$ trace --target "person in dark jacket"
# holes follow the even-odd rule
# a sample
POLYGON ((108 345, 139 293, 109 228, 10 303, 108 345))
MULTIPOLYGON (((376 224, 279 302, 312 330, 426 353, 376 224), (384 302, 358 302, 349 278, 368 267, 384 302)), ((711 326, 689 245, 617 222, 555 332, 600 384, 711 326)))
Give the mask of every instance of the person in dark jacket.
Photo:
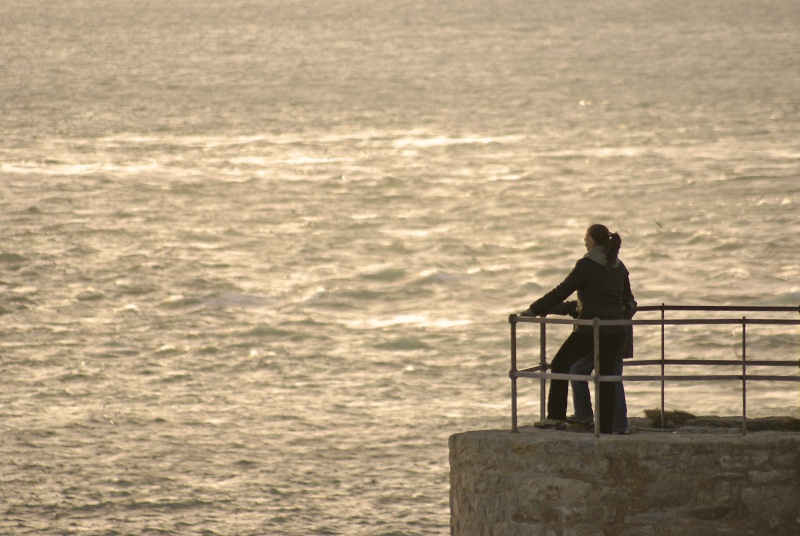
MULTIPOLYGON (((578 261, 568 276, 555 288, 531 304, 529 308, 520 314, 524 316, 544 316, 554 307, 565 301, 572 293, 577 292, 577 318, 582 319, 598 318, 602 320, 625 319, 625 305, 635 301, 631 290, 628 271, 618 256, 621 245, 621 239, 618 233, 611 233, 605 225, 593 224, 587 229, 584 241, 587 251, 586 255, 578 261)), ((576 326, 553 358, 551 372, 567 374, 571 366, 582 357, 594 351, 593 326, 576 326)), ((548 396, 547 417, 534 425, 541 428, 566 429, 568 381, 552 379, 548 396)), ((626 326, 602 326, 600 330, 600 347, 599 358, 601 375, 613 375, 614 358, 621 350, 626 338, 626 326)), ((615 404, 615 388, 612 382, 601 382, 598 406, 600 413, 600 433, 612 434, 615 404)))

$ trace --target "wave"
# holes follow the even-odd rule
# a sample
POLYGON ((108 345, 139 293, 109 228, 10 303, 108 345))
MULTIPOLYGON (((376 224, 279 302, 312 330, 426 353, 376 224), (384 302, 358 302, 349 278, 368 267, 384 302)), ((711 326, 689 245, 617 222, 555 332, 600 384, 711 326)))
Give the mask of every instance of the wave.
POLYGON ((472 320, 461 318, 457 318, 437 317, 435 320, 426 314, 407 314, 381 318, 377 317, 343 320, 342 323, 352 329, 381 329, 405 325, 419 327, 425 327, 448 328, 466 326, 472 324, 472 320))
POLYGON ((0 252, 0 264, 13 264, 11 265, 21 264, 28 261, 24 256, 15 253, 5 252, 0 252))
POLYGON ((417 282, 421 284, 442 284, 467 280, 469 276, 465 274, 459 274, 433 269, 427 269, 420 272, 417 282))
POLYGON ((265 325, 261 324, 241 332, 237 335, 242 337, 271 338, 290 338, 298 335, 296 331, 284 329, 270 325, 265 325))
POLYGON ((402 351, 423 350, 431 349, 432 346, 417 338, 409 337, 402 337, 386 342, 377 343, 373 346, 380 349, 402 351))
POLYGON ((0 163, 0 171, 7 174, 30 175, 75 176, 94 176, 99 174, 128 175, 132 176, 162 172, 173 171, 162 164, 154 162, 148 162, 123 165, 98 162, 84 163, 72 163, 57 161, 25 161, 16 163, 0 163))
POLYGON ((469 136, 455 137, 441 135, 439 136, 409 136, 394 140, 391 144, 394 148, 405 148, 409 147, 418 148, 444 147, 448 146, 465 145, 483 145, 495 143, 499 144, 520 142, 525 140, 525 135, 514 135, 498 136, 494 137, 474 135, 469 136))
POLYGON ((373 281, 392 282, 400 280, 406 277, 407 271, 402 268, 386 268, 381 270, 365 273, 360 276, 364 279, 373 281))
POLYGON ((87 289, 82 291, 75 296, 76 301, 98 301, 104 299, 106 296, 104 292, 99 290, 91 289, 87 289))
POLYGON ((775 295, 775 300, 778 305, 782 305, 784 306, 788 305, 792 306, 796 305, 800 305, 800 290, 794 288, 787 292, 775 295))

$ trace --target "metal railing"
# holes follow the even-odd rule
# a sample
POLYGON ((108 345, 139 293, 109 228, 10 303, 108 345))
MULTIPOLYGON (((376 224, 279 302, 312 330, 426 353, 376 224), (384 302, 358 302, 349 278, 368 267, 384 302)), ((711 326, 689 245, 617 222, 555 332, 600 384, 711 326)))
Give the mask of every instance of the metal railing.
MULTIPOLYGON (((637 312, 661 311, 661 318, 656 320, 599 320, 535 317, 520 316, 515 314, 508 316, 511 327, 511 368, 509 375, 512 385, 512 431, 517 433, 517 379, 523 377, 540 379, 540 418, 544 420, 546 404, 546 379, 594 381, 594 401, 599 401, 600 382, 628 382, 657 381, 661 383, 661 424, 664 428, 665 389, 666 382, 695 381, 741 381, 742 397, 742 433, 747 434, 747 381, 775 381, 800 382, 800 375, 760 375, 748 374, 747 366, 778 367, 800 367, 800 360, 747 360, 747 325, 791 325, 800 326, 800 319, 730 318, 708 318, 666 319, 666 311, 705 312, 767 312, 776 313, 789 312, 800 313, 800 307, 693 306, 669 305, 638 307, 637 312), (660 375, 647 375, 601 376, 599 371, 600 326, 661 326, 661 354, 659 359, 626 359, 625 367, 658 365, 661 369, 660 375), (670 359, 666 358, 666 343, 665 328, 670 325, 741 325, 741 357, 737 359, 670 359), (565 374, 548 372, 546 341, 546 328, 547 324, 559 324, 592 326, 594 341, 594 372, 590 375, 565 374), (517 323, 531 323, 540 325, 540 348, 539 365, 521 370, 517 369, 517 323), (712 366, 716 365, 741 367, 741 374, 666 375, 666 365, 712 366)), ((600 404, 595 403, 594 434, 599 437, 600 404)))

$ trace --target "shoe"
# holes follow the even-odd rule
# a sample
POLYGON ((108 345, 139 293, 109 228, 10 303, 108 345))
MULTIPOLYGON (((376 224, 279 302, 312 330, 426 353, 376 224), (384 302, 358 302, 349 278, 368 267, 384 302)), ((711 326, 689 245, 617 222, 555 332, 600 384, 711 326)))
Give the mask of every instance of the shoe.
POLYGON ((546 429, 565 430, 567 426, 566 421, 554 419, 547 418, 543 420, 534 423, 534 427, 542 429, 546 429))
POLYGON ((576 425, 593 426, 594 422, 593 417, 587 418, 577 418, 573 415, 566 417, 566 422, 570 424, 576 425))
POLYGON ((632 430, 629 426, 628 428, 619 430, 616 430, 616 429, 612 431, 613 435, 630 435, 632 432, 632 430))

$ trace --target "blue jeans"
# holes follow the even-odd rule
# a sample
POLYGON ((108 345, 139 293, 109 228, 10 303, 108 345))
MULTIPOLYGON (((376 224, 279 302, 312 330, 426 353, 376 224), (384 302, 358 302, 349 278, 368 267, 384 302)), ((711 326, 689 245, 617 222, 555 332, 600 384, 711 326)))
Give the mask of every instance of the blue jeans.
MULTIPOLYGON (((588 382, 584 381, 570 381, 575 414, 575 418, 579 420, 590 420, 594 418, 588 382)), ((615 400, 613 429, 615 432, 624 431, 628 429, 627 412, 623 382, 614 382, 615 400)), ((587 354, 572 365, 569 371, 570 374, 577 374, 586 375, 591 374, 594 368, 593 354, 587 354)), ((614 359, 613 375, 623 375, 623 360, 620 356, 614 359)))

